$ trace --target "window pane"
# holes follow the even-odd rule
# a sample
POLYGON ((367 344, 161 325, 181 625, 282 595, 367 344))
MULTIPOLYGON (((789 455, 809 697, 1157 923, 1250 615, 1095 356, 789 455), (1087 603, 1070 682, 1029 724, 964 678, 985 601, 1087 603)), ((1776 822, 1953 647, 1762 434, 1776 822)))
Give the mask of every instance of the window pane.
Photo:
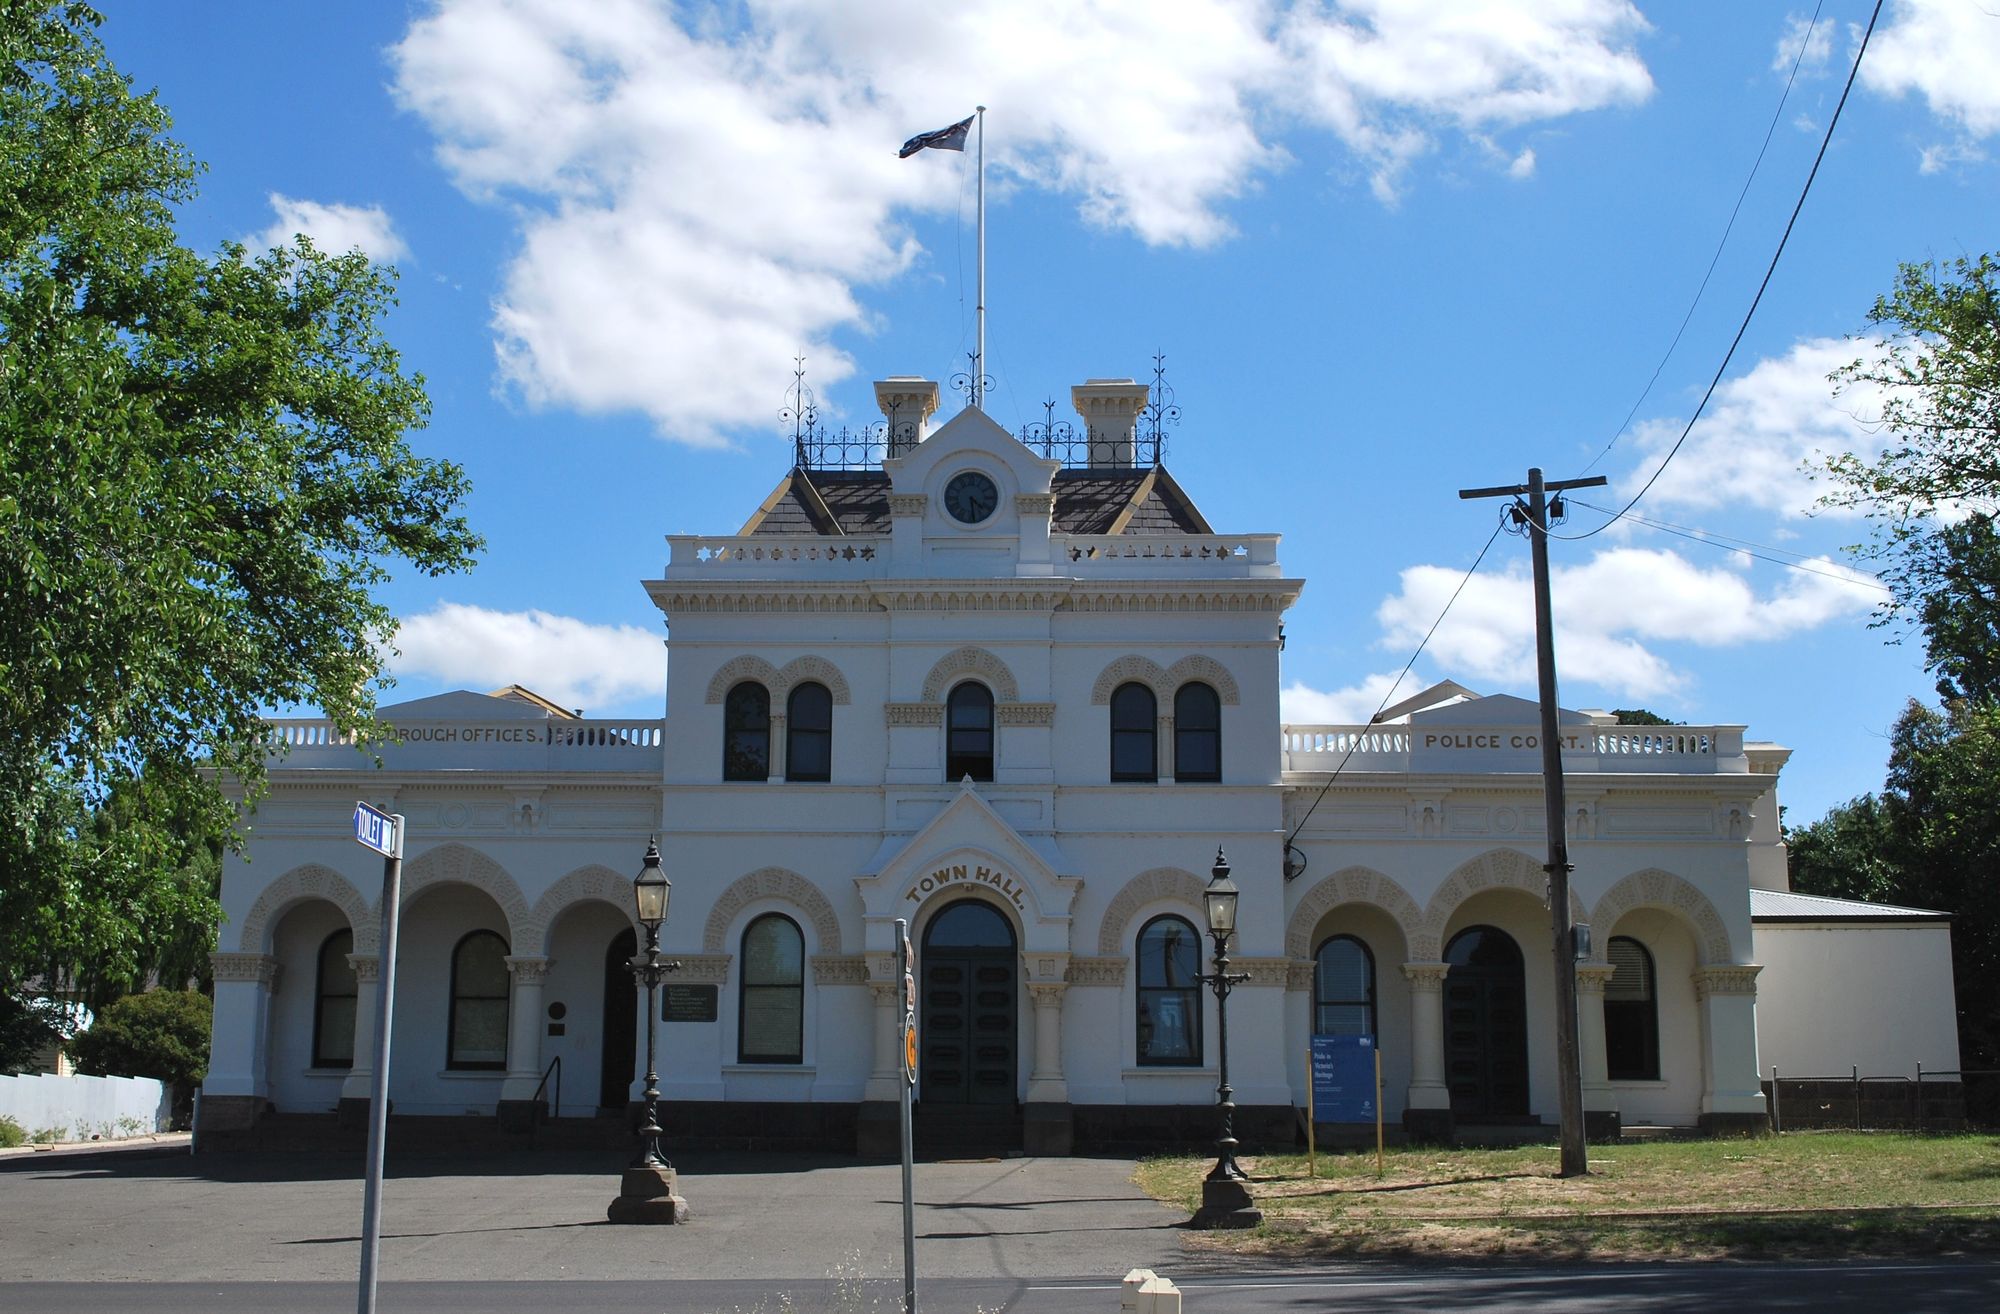
POLYGON ((824 781, 830 779, 831 721, 832 706, 831 695, 824 686, 810 682, 794 689, 788 700, 786 774, 788 781, 824 781))
POLYGON ((768 916, 757 919, 744 936, 744 970, 746 983, 754 985, 795 985, 803 982, 803 954, 802 935, 789 920, 781 916, 768 916))
POLYGON ((1191 985, 1193 976, 1199 971, 1198 944, 1192 925, 1178 918, 1167 917, 1152 921, 1142 933, 1139 943, 1139 984, 1143 987, 1185 987, 1191 985))
POLYGON ((357 988, 356 971, 347 958, 353 951, 352 931, 338 931, 327 940, 321 951, 319 978, 321 995, 355 995, 357 988))
POLYGON ((452 1063, 458 1065, 504 1065, 506 1058, 508 1005, 505 999, 461 999, 455 1002, 454 1013, 452 1063))
POLYGON ((321 999, 314 1064, 321 1067, 352 1067, 356 1003, 354 996, 321 999))
POLYGON ((509 991, 509 980, 505 962, 505 946, 498 936, 488 933, 471 937, 462 943, 458 953, 456 980, 456 993, 462 997, 506 997, 509 991))
POLYGON ((1316 955, 1315 1033, 1325 1035, 1374 1034, 1374 966, 1372 957, 1363 943, 1348 934, 1326 940, 1316 955))
POLYGON ((1199 1061, 1199 997, 1195 990, 1142 989, 1139 993, 1138 1046, 1137 1056, 1141 1063, 1191 1063, 1199 1061))
POLYGON ((763 685, 745 681, 733 687, 725 699, 724 779, 735 781, 768 779, 769 774, 769 696, 763 685))
POLYGON ((740 1057, 746 1061, 797 1061, 801 1056, 802 1018, 802 991, 796 986, 750 986, 746 984, 742 997, 741 1038, 740 1057))
POLYGON ((991 694, 983 685, 968 681, 953 689, 947 702, 947 779, 955 781, 969 775, 974 780, 989 781, 993 779, 993 706, 991 694))
POLYGON ((1651 1000, 1654 994, 1652 965, 1648 954, 1637 941, 1626 937, 1613 937, 1609 943, 1607 958, 1615 971, 1606 986, 1605 996, 1607 1001, 1624 1000, 1651 1000))

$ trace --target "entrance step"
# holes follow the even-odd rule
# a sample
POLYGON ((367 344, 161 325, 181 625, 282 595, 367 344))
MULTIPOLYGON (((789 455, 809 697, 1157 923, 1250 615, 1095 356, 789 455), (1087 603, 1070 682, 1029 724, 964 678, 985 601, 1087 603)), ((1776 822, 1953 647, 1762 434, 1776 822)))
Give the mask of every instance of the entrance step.
POLYGON ((1460 1121, 1456 1124, 1455 1142, 1463 1146, 1502 1147, 1546 1143, 1557 1139, 1559 1130, 1534 1117, 1510 1118, 1500 1120, 1460 1121))
POLYGON ((1017 1105, 943 1105, 931 1100, 915 1106, 912 1133, 916 1153, 925 1158, 965 1158, 998 1157, 1023 1152, 1022 1113, 1017 1105))

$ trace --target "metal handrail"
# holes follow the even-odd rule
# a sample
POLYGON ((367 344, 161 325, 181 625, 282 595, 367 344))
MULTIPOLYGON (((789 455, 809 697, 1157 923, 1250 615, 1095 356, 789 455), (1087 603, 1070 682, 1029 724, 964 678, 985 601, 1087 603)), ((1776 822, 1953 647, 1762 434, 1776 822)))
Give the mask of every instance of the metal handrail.
POLYGON ((561 1055, 552 1058, 542 1074, 541 1079, 530 1101, 531 1105, 540 1100, 549 1085, 552 1074, 554 1078, 555 1099, 553 1105, 554 1112, 550 1116, 559 1116, 561 1104, 561 1055))

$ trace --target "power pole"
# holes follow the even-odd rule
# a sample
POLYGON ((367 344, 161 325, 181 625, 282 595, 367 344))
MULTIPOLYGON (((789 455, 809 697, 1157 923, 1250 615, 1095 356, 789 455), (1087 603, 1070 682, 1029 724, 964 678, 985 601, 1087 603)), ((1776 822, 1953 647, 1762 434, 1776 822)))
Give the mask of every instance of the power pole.
POLYGON ((1549 522, 1548 493, 1574 488, 1600 486, 1608 481, 1598 476, 1545 483, 1540 468, 1530 468, 1526 485, 1460 490, 1461 499, 1527 496, 1525 507, 1517 500, 1512 511, 1518 521, 1524 519, 1532 550, 1540 715, 1540 742, 1544 783, 1548 886, 1555 996, 1561 1143, 1561 1178, 1589 1173, 1582 1098, 1575 968, 1575 935, 1571 920, 1564 789, 1552 625, 1547 537, 1549 522))

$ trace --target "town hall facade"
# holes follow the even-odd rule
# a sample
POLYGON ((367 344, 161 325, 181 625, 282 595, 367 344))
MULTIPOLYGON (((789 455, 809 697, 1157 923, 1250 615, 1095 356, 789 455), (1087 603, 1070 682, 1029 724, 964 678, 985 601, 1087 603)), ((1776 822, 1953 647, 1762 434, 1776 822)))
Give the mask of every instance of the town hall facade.
MULTIPOLYGON (((736 534, 672 537, 664 576, 644 584, 671 636, 664 720, 591 720, 520 689, 445 694, 383 709, 401 739, 363 751, 312 719, 275 721, 270 791, 248 817, 247 862, 228 864, 204 1128, 243 1133, 278 1115, 332 1117, 366 1099, 379 965, 380 863, 348 837, 356 799, 408 817, 390 1093, 398 1114, 585 1117, 627 1106, 646 1024, 658 1028, 663 1113, 670 1135, 892 1151, 903 1001, 893 965, 894 922, 908 921, 919 975, 919 1111, 935 1143, 998 1141, 1033 1152, 1201 1140, 1214 1130, 1217 1025, 1200 893, 1221 850, 1242 893, 1231 968, 1248 974, 1229 999, 1230 1075, 1246 1140, 1290 1140, 1304 1106, 1311 1035, 1366 1033, 1380 1046, 1388 1120, 1422 1136, 1555 1122, 1557 1106, 1537 707, 1444 685, 1365 726, 1285 726, 1279 715, 1281 623, 1305 586, 1282 571, 1275 534, 1218 533, 1145 443, 1146 384, 1096 379, 1072 390, 1086 443, 1038 450, 970 406, 933 432, 937 385, 905 377, 877 384, 885 444, 864 469, 799 460, 736 534), (654 834, 673 888, 662 948, 677 962, 659 1015, 642 1019, 627 964, 635 949, 631 880, 654 834)), ((1577 972, 1585 1107, 1597 1131, 1638 1123, 1734 1130, 1764 1126, 1759 995, 1797 1011, 1834 997, 1879 1010, 1885 975, 1924 987, 1854 1058, 1954 1069, 1946 924, 1906 909, 1861 978, 1825 956, 1797 904, 1783 980, 1759 962, 1756 899, 1788 896, 1775 787, 1788 750, 1745 740, 1742 725, 1627 727, 1600 713, 1562 712, 1574 917, 1594 930, 1577 972)), ((1873 931, 1832 905, 1819 910, 1830 933, 1873 931)))

